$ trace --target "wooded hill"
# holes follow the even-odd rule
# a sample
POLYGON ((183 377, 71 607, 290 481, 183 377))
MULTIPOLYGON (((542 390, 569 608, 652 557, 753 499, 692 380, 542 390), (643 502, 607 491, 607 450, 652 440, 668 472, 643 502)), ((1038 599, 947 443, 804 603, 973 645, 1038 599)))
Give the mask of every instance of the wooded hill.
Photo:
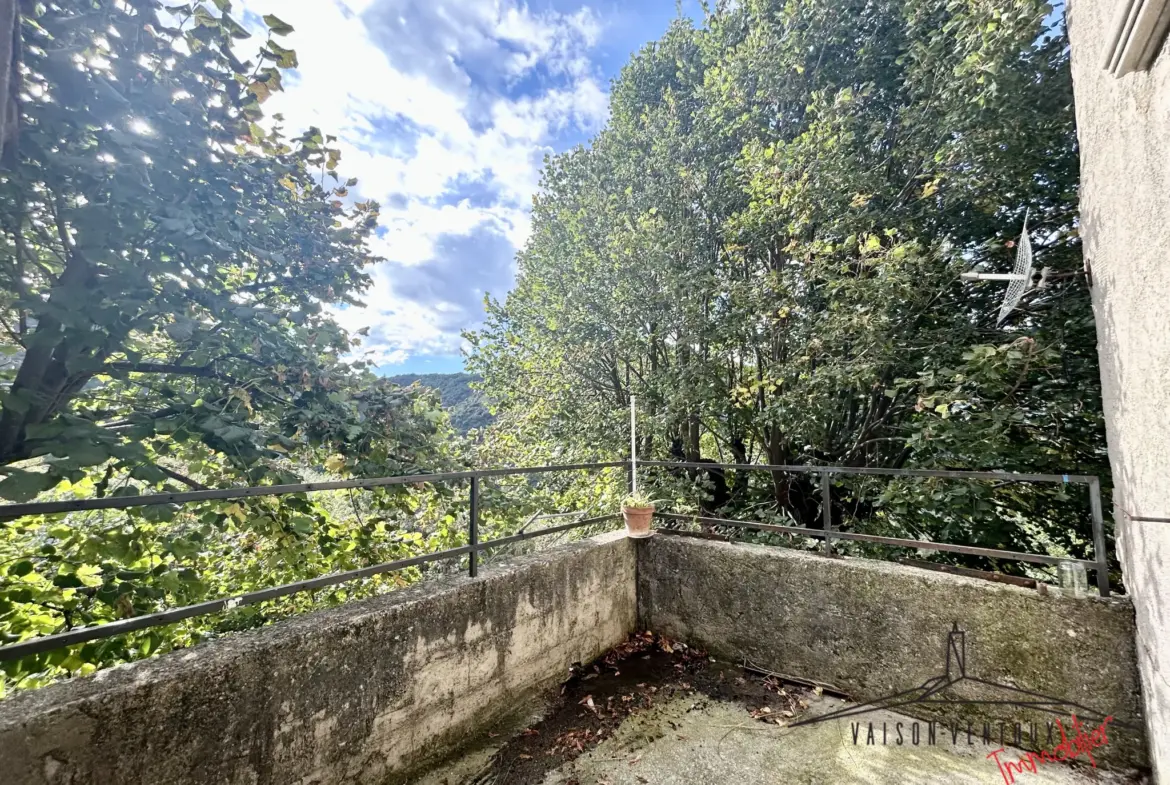
POLYGON ((389 380, 399 385, 408 386, 416 382, 425 387, 429 387, 438 391, 443 406, 450 414, 453 427, 461 433, 465 434, 473 429, 481 429, 491 424, 494 420, 480 392, 471 388, 471 383, 480 381, 480 376, 464 373, 448 373, 446 374, 426 374, 416 375, 406 374, 390 376, 389 380))

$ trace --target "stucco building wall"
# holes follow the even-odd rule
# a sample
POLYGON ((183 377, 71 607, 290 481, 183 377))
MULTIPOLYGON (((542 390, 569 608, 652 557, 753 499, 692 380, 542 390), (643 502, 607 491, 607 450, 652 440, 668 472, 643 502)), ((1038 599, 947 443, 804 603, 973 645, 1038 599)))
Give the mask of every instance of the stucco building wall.
POLYGON ((1153 762, 1159 783, 1170 783, 1170 523, 1138 520, 1142 518, 1170 518, 1170 55, 1165 44, 1150 69, 1115 78, 1106 68, 1111 31, 1122 0, 1068 0, 1067 15, 1070 34, 1078 132, 1081 148, 1081 216, 1085 255, 1091 270, 1110 458, 1115 487, 1115 514, 1125 581, 1135 605, 1138 653, 1153 762))

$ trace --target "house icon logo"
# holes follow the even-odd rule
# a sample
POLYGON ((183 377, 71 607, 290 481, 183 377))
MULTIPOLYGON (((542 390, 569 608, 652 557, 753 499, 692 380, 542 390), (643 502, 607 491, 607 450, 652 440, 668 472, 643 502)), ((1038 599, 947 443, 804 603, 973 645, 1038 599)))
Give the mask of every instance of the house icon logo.
POLYGON ((863 703, 792 723, 789 727, 796 727, 856 716, 880 710, 894 710, 915 706, 939 706, 954 707, 979 705, 1017 708, 1040 711, 1063 717, 1074 714, 1082 720, 1100 724, 1107 720, 1117 727, 1132 728, 1137 726, 1114 720, 1112 716, 1064 698, 1050 696, 1011 685, 1001 684, 980 678, 969 673, 967 667, 966 632, 955 622, 947 637, 944 672, 916 687, 863 703), (975 699, 958 695, 956 689, 966 684, 979 685, 981 694, 994 693, 995 697, 975 699))
MULTIPOLYGON (((967 671, 966 633, 955 622, 947 636, 944 672, 915 687, 858 705, 847 705, 839 710, 791 723, 792 728, 865 715, 872 712, 904 709, 915 706, 958 708, 980 706, 999 709, 1012 708, 1056 715, 1054 721, 1037 724, 1012 723, 1013 732, 1010 737, 1005 733, 1006 722, 998 722, 999 736, 997 740, 990 723, 984 721, 981 734, 970 720, 965 725, 928 720, 925 734, 920 733, 920 722, 911 721, 909 743, 916 747, 923 742, 930 746, 936 745, 939 726, 950 735, 952 745, 962 736, 968 746, 980 739, 990 750, 986 757, 993 760, 1007 785, 1014 785, 1016 774, 1037 773, 1039 766, 1083 757, 1096 768, 1097 762, 1093 751, 1109 744, 1109 727, 1136 729, 1134 724, 1116 721, 1114 717, 1073 701, 982 679, 967 671), (1008 745, 1023 749, 1025 737, 1034 751, 1023 751, 1019 758, 1012 761, 1008 745), (1048 732, 1046 741, 1041 741, 1044 729, 1048 732)), ((871 722, 863 735, 863 722, 851 722, 853 745, 886 745, 890 736, 890 722, 871 722)), ((901 746, 908 741, 903 736, 903 722, 894 721, 894 744, 901 746)))

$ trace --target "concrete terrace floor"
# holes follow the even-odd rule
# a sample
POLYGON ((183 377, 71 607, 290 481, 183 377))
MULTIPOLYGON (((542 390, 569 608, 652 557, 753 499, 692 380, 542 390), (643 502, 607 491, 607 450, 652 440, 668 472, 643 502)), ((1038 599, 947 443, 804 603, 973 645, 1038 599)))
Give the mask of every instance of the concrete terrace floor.
MULTIPOLYGON (((959 746, 951 746, 949 733, 935 746, 894 745, 892 738, 886 746, 879 745, 882 721, 892 730, 899 721, 908 729, 914 720, 885 711, 865 716, 864 722, 874 721, 879 744, 866 746, 864 729, 855 745, 849 720, 838 720, 790 729, 767 725, 750 719, 741 705, 714 699, 695 712, 687 699, 675 701, 645 715, 628 718, 615 735, 585 755, 549 774, 544 781, 548 785, 607 783, 611 785, 693 785, 697 783, 736 783, 740 785, 801 785, 938 783, 942 785, 992 785, 1005 782, 994 760, 986 759, 987 750, 979 739, 970 747, 961 736, 959 746)), ((1062 765, 1019 776, 1017 781, 1047 785, 1103 782, 1122 783, 1124 778, 1062 765)), ((810 704, 810 711, 840 709, 842 702, 824 698, 810 704)), ((1000 755, 1002 760, 1018 760, 1020 753, 1000 755)))
MULTIPOLYGON (((674 654, 647 649, 573 677, 542 711, 500 728, 483 744, 415 781, 422 785, 702 785, 709 783, 744 785, 929 784, 952 785, 1008 783, 989 753, 1000 748, 998 743, 986 745, 977 733, 971 745, 963 732, 953 744, 951 731, 936 727, 936 744, 928 746, 924 722, 918 747, 912 744, 910 730, 915 720, 886 710, 792 728, 778 724, 817 716, 852 705, 842 699, 747 672, 732 664, 714 663, 699 655, 679 662, 677 643, 674 654), (903 745, 896 744, 895 727, 903 723, 903 745), (870 722, 875 728, 875 744, 866 744, 870 722), (882 723, 889 729, 886 744, 881 744, 882 723), (856 742, 853 737, 854 723, 861 723, 856 742)), ((1089 767, 1084 765, 1055 764, 1014 776, 1014 782, 1025 784, 1134 783, 1144 780, 1089 767)), ((998 757, 1005 762, 1018 760, 1024 753, 1009 747, 998 757)))
MULTIPOLYGON (((951 746, 949 733, 935 746, 888 745, 865 746, 863 729, 855 746, 848 720, 839 720, 791 729, 765 724, 752 719, 741 704, 717 699, 679 698, 645 713, 626 717, 614 734, 586 753, 546 773, 540 782, 546 785, 694 785, 732 782, 738 785, 836 785, 840 784, 891 785, 998 785, 1006 781, 993 760, 986 758, 987 750, 979 739, 970 747, 962 737, 958 746, 951 746)), ((430 773, 419 781, 421 785, 503 785, 514 780, 490 764, 499 747, 488 745, 430 773)), ((1140 781, 1099 769, 1061 764, 1014 776, 1015 782, 1042 785, 1114 784, 1140 781)), ((889 712, 875 712, 864 719, 875 723, 879 737, 882 721, 892 729, 898 721, 909 727, 912 719, 889 712)), ((823 697, 810 705, 810 711, 840 709, 842 702, 823 697)), ((1009 748, 1002 760, 1017 760, 1021 753, 1009 748)))

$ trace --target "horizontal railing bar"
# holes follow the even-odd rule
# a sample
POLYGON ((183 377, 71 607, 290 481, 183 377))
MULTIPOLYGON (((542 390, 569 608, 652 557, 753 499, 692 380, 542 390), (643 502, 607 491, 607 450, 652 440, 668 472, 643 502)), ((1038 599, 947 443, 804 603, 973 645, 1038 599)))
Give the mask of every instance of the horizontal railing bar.
POLYGON ((1096 478, 1089 475, 1025 474, 994 471, 925 470, 803 465, 736 464, 692 462, 639 461, 639 465, 644 466, 709 469, 729 469, 771 471, 775 472, 841 475, 876 475, 880 476, 999 480, 1018 482, 1043 482, 1087 484, 1096 478))
MULTIPOLYGON (((473 551, 471 545, 460 547, 344 572, 331 574, 228 598, 219 599, 142 616, 41 637, 0 647, 0 662, 17 659, 55 649, 172 623, 190 618, 257 603, 437 561, 460 557, 473 551)), ((477 550, 481 550, 619 518, 616 513, 479 543, 477 550)))
POLYGON ((171 493, 0 505, 0 520, 8 520, 28 515, 125 508, 166 504, 180 504, 199 501, 222 500, 283 495, 294 493, 349 489, 367 489, 405 484, 449 482, 479 477, 490 477, 531 474, 560 471, 624 467, 628 462, 623 461, 493 469, 413 475, 402 475, 374 478, 323 482, 217 489, 171 493))
POLYGON ((618 519, 621 515, 615 514, 608 514, 565 524, 561 524, 531 531, 524 531, 517 534, 480 543, 479 550, 484 550, 545 535, 566 531, 576 528, 618 519))
MULTIPOLYGON (((942 551, 1050 565, 1057 565, 1063 562, 1076 563, 1095 570, 1098 566, 1096 562, 1070 558, 1065 558, 1036 554, 928 541, 904 539, 833 530, 831 534, 832 538, 859 541, 925 550, 942 551)), ((825 536, 825 530, 796 526, 787 526, 669 513, 655 513, 656 517, 677 520, 692 521, 714 525, 729 525, 775 532, 821 538, 825 536)))
POLYGON ((573 470, 584 470, 625 467, 630 461, 611 461, 605 462, 537 466, 533 467, 523 467, 488 469, 475 470, 467 473, 469 475, 474 474, 482 478, 500 476, 534 474, 573 470))
POLYGON ((471 552, 471 546, 461 547, 344 572, 331 574, 228 598, 219 599, 94 626, 86 627, 0 647, 0 661, 6 661, 58 648, 167 624, 228 609, 257 603, 299 593, 436 561, 458 557, 471 552))
MULTIPOLYGON (((550 466, 505 468, 321 482, 202 490, 170 493, 0 505, 0 520, 9 520, 27 515, 50 514, 107 509, 119 509, 166 504, 182 504, 200 501, 225 500, 346 489, 367 489, 417 483, 453 482, 478 477, 492 477, 565 471, 624 467, 628 465, 627 460, 550 466)), ((644 466, 704 469, 723 469, 880 476, 999 480, 1017 482, 1090 483, 1095 477, 1083 475, 1020 474, 1007 472, 987 472, 867 468, 861 467, 644 461, 644 466)))
POLYGON ((535 513, 521 526, 517 533, 523 533, 529 526, 538 521, 565 517, 580 514, 578 511, 568 511, 570 512, 553 513, 551 514, 535 513))
MULTIPOLYGON (((684 521, 689 521, 717 525, 730 525, 748 528, 756 528, 768 531, 817 537, 824 537, 824 529, 816 529, 800 526, 789 526, 716 518, 673 513, 656 512, 653 517, 684 521)), ((833 537, 837 535, 836 530, 833 537)))

